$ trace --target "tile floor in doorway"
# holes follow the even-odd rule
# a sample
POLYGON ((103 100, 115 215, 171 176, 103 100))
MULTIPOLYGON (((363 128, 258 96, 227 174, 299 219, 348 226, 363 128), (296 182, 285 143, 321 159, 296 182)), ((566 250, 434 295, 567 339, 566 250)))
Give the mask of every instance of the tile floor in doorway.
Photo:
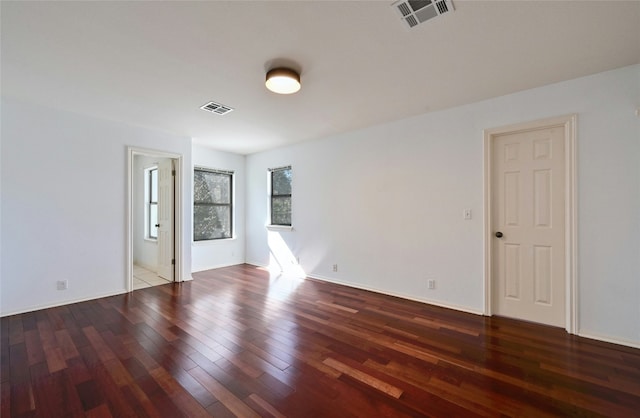
POLYGON ((134 290, 170 283, 170 281, 160 277, 154 272, 147 269, 137 265, 133 265, 133 286, 134 290))

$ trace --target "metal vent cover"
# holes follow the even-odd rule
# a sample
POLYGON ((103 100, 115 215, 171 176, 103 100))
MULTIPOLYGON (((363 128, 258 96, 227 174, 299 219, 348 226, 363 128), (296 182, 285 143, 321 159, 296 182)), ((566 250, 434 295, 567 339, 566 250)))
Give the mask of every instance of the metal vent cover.
POLYGON ((224 115, 234 110, 234 108, 211 101, 201 106, 200 109, 213 113, 220 115, 224 115))
POLYGON ((401 20, 404 21, 408 28, 412 28, 440 15, 451 12, 454 10, 451 0, 401 0, 392 4, 392 7, 400 14, 401 20))

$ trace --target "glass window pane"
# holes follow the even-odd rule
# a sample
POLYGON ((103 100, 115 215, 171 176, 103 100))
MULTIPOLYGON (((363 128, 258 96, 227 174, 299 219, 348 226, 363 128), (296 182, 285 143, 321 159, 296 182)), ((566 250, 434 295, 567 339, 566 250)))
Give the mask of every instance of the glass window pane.
POLYGON ((231 203, 231 174, 215 173, 199 170, 194 170, 194 203, 206 203, 229 204, 231 203))
POLYGON ((292 173, 291 169, 286 169, 282 170, 272 171, 272 195, 290 195, 292 190, 291 185, 292 177, 292 173))
POLYGON ((150 171, 150 201, 153 202, 157 202, 158 200, 158 169, 154 169, 150 171))
POLYGON ((199 169, 194 169, 194 241, 228 238, 232 238, 232 174, 228 173, 217 173, 199 169))
POLYGON ((232 238, 231 223, 231 206, 220 206, 194 205, 194 241, 228 238, 232 238))
POLYGON ((157 232, 158 228, 155 226, 158 222, 158 215, 157 211, 158 209, 157 204, 149 204, 149 237, 152 238, 157 238, 157 232))
POLYGON ((271 221, 271 225, 291 225, 291 197, 288 196, 284 197, 272 196, 271 221))
POLYGON ((209 200, 209 194, 208 189, 206 186, 206 182, 204 176, 204 172, 202 171, 194 170, 194 202, 205 202, 209 200))

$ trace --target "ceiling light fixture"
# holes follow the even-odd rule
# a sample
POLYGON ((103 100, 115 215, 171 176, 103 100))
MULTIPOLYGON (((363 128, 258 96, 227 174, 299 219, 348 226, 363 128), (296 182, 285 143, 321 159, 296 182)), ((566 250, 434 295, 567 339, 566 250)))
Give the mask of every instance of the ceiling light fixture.
POLYGON ((274 68, 267 72, 265 86, 271 91, 280 94, 290 94, 295 93, 300 90, 301 85, 300 82, 300 75, 294 70, 287 68, 274 68))

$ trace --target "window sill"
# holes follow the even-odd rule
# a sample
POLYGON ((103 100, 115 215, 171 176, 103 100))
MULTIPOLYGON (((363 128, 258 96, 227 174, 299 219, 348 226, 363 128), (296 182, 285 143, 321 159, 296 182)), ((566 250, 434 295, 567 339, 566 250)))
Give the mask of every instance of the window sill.
POLYGON ((293 229, 293 227, 292 226, 280 225, 266 225, 266 229, 272 231, 292 231, 293 229))
POLYGON ((157 244, 157 239, 155 238, 150 238, 146 237, 145 236, 144 241, 157 244))
POLYGON ((208 240, 192 241, 193 246, 203 246, 221 244, 237 240, 236 236, 231 238, 225 238, 208 240))

